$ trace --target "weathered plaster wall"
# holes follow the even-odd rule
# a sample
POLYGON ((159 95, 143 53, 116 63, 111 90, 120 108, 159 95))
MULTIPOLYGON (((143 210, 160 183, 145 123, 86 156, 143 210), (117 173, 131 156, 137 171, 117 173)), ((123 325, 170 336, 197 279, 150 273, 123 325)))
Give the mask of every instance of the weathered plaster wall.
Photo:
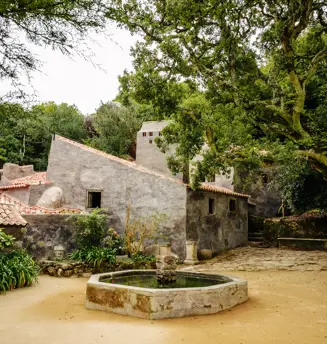
POLYGON ((17 179, 31 175, 35 173, 34 170, 33 165, 20 166, 16 164, 10 163, 5 163, 3 167, 3 176, 9 180, 17 179))
POLYGON ((235 183, 234 191, 251 195, 251 201, 256 205, 253 207, 251 207, 251 215, 266 217, 274 217, 278 215, 278 210, 281 205, 281 198, 277 190, 269 185, 269 183, 273 177, 271 169, 265 168, 258 171, 251 177, 251 180, 248 184, 247 179, 249 175, 247 172, 235 172, 234 179, 234 185, 235 183), (266 175, 268 178, 268 184, 263 183, 262 175, 266 175))
POLYGON ((30 192, 29 187, 26 187, 22 188, 10 189, 6 190, 6 194, 8 194, 8 195, 16 198, 22 202, 26 204, 30 204, 29 203, 30 192))
POLYGON ((107 208, 115 214, 118 219, 116 229, 121 233, 124 229, 127 205, 131 204, 131 216, 135 218, 151 215, 155 212, 167 214, 169 218, 161 232, 172 241, 172 250, 185 258, 185 243, 186 187, 169 179, 160 177, 128 166, 124 164, 88 150, 78 147, 58 138, 52 141, 46 178, 64 191, 65 202, 67 206, 86 209, 87 203, 87 190, 97 190, 102 192, 102 208, 107 208))
POLYGON ((174 178, 182 179, 182 175, 173 176, 167 165, 167 158, 171 153, 174 149, 166 153, 162 153, 158 147, 155 142, 155 138, 158 137, 161 130, 170 122, 166 121, 153 122, 145 122, 140 130, 137 134, 136 159, 136 163, 140 165, 144 166, 152 170, 157 171, 165 175, 170 176, 174 178), (144 132, 146 136, 142 136, 144 132), (152 133, 152 136, 149 134, 152 133))
POLYGON ((198 249, 212 249, 214 253, 218 253, 224 250, 247 244, 248 234, 248 211, 247 198, 237 197, 232 197, 227 195, 211 192, 203 192, 188 190, 187 195, 187 239, 198 241, 198 249), (229 213, 229 198, 236 199, 236 213, 229 213), (209 198, 215 200, 215 214, 209 214, 209 198))

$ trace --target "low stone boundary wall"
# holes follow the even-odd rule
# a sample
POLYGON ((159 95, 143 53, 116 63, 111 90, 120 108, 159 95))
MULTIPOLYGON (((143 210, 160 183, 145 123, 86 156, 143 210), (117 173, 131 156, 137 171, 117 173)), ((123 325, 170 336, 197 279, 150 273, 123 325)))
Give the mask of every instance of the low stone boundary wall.
MULTIPOLYGON (((281 218, 277 218, 265 219, 263 229, 263 235, 264 241, 272 246, 278 247, 278 238, 321 239, 327 239, 327 215, 324 213, 318 213, 312 212, 297 216, 292 216, 281 218)), ((310 249, 325 249, 324 245, 319 241, 312 241, 310 244, 310 249)), ((300 240, 296 248, 300 248, 307 249, 307 242, 300 240)))
POLYGON ((119 271, 131 269, 155 269, 156 267, 155 262, 151 263, 135 262, 130 259, 125 259, 116 262, 116 264, 112 265, 102 266, 100 270, 90 265, 81 262, 61 261, 41 260, 37 262, 41 270, 39 273, 56 277, 90 277, 94 273, 104 272, 119 271))

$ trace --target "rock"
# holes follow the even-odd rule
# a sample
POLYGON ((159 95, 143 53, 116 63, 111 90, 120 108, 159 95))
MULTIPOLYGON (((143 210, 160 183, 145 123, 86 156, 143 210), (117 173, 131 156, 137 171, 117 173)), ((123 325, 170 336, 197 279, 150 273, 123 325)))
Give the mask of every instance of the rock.
POLYGON ((41 197, 38 201, 36 205, 38 206, 52 209, 59 208, 63 205, 64 202, 63 191, 60 187, 53 186, 44 191, 44 192, 41 197))
POLYGON ((56 274, 56 268, 52 266, 49 266, 47 269, 48 274, 51 276, 55 276, 56 274))
POLYGON ((212 258, 213 256, 213 251, 210 249, 202 249, 198 252, 198 256, 200 260, 207 260, 212 258))
POLYGON ((57 271, 58 278, 59 277, 61 277, 63 273, 63 269, 61 268, 60 267, 57 271))
POLYGON ((66 270, 63 272, 63 276, 66 277, 71 277, 74 273, 74 271, 72 270, 66 270))
POLYGON ((159 255, 160 249, 159 250, 159 245, 157 244, 153 244, 155 245, 152 245, 145 247, 143 254, 147 256, 155 256, 159 255))

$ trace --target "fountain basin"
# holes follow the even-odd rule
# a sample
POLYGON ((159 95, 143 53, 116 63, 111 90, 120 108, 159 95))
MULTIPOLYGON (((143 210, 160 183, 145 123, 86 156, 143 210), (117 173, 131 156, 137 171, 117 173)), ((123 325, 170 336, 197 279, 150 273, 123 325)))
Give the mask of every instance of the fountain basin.
POLYGON ((228 309, 248 300, 248 292, 247 281, 230 276, 199 273, 193 273, 177 271, 177 282, 178 286, 172 285, 154 288, 152 280, 156 278, 156 270, 127 270, 127 271, 107 273, 92 275, 87 284, 86 295, 86 308, 95 310, 99 310, 148 319, 159 319, 181 317, 197 315, 212 314, 228 309), (187 281, 192 281, 193 285, 203 285, 201 286, 191 286, 187 281), (130 283, 135 285, 125 285, 130 283))

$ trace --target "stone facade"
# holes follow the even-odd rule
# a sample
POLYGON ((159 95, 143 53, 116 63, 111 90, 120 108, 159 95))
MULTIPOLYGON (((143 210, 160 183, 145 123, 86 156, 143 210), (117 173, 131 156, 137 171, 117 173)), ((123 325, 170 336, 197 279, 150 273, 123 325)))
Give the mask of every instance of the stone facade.
POLYGON ((196 241, 198 244, 198 250, 210 249, 216 254, 225 250, 244 245, 247 243, 248 233, 248 207, 247 198, 221 194, 214 192, 205 192, 188 190, 187 195, 187 214, 186 219, 187 235, 187 239, 196 241), (231 211, 229 201, 235 201, 236 208, 231 211), (209 210, 209 201, 213 209, 209 210))
POLYGON ((212 192, 205 191, 206 186, 196 192, 189 190, 187 185, 178 180, 148 169, 143 166, 118 158, 56 135, 52 142, 47 173, 47 180, 51 180, 55 186, 64 191, 64 205, 90 211, 89 196, 97 193, 98 206, 109 210, 115 220, 115 228, 119 233, 123 232, 126 218, 127 208, 130 208, 132 218, 148 217, 156 212, 167 215, 168 220, 164 222, 160 234, 172 243, 172 251, 185 259, 185 244, 187 239, 199 240, 199 249, 212 249, 216 252, 241 245, 247 243, 247 196, 239 195, 225 189, 212 188, 212 192), (217 210, 214 215, 206 216, 206 206, 209 198, 215 199, 217 210), (232 216, 228 214, 229 195, 234 195, 238 204, 232 216))
POLYGON ((101 208, 106 208, 114 212, 116 219, 116 230, 121 233, 124 229, 127 206, 130 205, 132 218, 149 216, 156 212, 168 215, 168 219, 162 229, 163 236, 169 236, 174 251, 184 257, 185 243, 186 186, 172 179, 161 176, 143 168, 139 168, 135 164, 106 154, 102 155, 97 151, 83 145, 73 143, 57 136, 52 142, 47 173, 47 178, 64 191, 65 205, 88 210, 88 192, 96 191, 101 193, 101 208))

